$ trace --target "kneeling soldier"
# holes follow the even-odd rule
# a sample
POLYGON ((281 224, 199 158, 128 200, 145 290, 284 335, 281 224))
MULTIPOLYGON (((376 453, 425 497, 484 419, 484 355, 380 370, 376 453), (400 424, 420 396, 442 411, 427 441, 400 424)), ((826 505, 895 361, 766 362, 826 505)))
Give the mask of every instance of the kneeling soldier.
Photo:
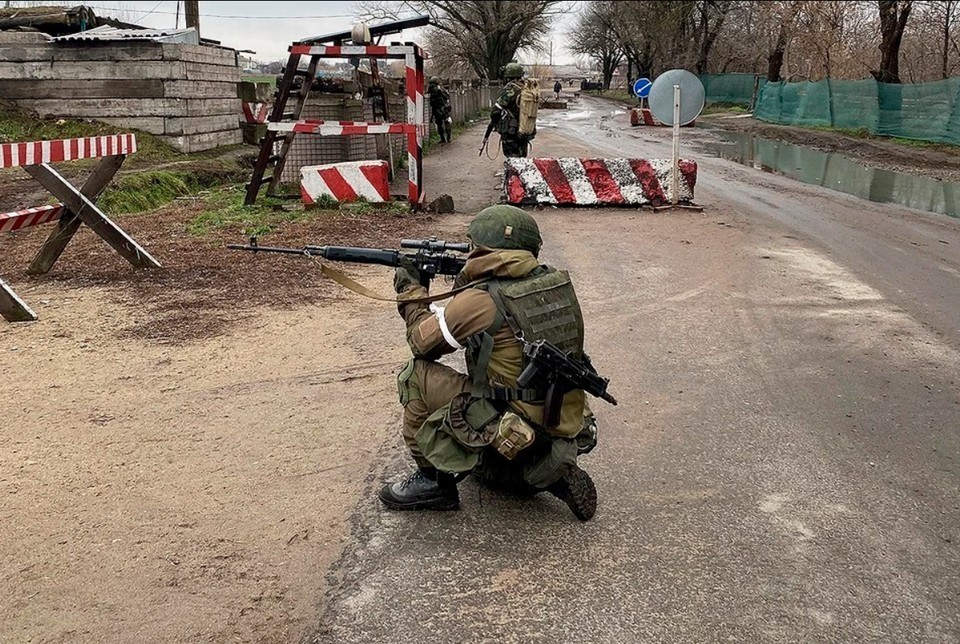
MULTIPOLYGON (((589 365, 583 350, 584 332, 581 310, 568 273, 541 265, 537 259, 542 243, 538 225, 524 210, 499 204, 481 211, 468 227, 471 251, 456 285, 468 287, 454 296, 445 308, 421 303, 400 303, 398 308, 407 325, 407 338, 414 356, 398 376, 399 397, 404 408, 403 436, 418 469, 401 482, 385 485, 378 496, 387 507, 398 510, 450 510, 459 507, 457 478, 472 472, 486 482, 533 494, 545 490, 564 501, 579 520, 587 521, 596 513, 597 491, 589 475, 577 466, 578 456, 591 450, 596 443, 596 425, 582 389, 558 390, 519 377, 528 365, 523 343, 543 340, 589 365), (436 361, 441 356, 465 348, 467 376, 436 361)), ((412 265, 396 270, 395 287, 402 299, 415 299, 428 295, 412 265)))

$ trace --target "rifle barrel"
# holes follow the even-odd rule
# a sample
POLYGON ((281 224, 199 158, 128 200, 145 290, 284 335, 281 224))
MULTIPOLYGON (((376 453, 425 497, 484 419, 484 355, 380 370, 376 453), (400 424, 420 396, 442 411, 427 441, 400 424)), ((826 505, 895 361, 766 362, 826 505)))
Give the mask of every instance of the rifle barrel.
POLYGON ((226 248, 237 250, 245 250, 253 252, 266 252, 290 254, 302 255, 309 254, 305 249, 273 247, 254 245, 228 244, 226 248))

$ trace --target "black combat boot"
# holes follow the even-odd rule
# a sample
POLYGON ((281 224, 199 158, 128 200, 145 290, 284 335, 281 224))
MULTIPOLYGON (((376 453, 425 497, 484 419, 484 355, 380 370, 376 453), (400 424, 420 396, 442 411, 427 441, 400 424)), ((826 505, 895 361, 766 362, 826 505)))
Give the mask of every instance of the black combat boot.
POLYGON ((379 493, 379 498, 388 508, 396 510, 453 510, 459 508, 459 496, 454 477, 431 468, 421 467, 402 481, 384 486, 379 493))
POLYGON ((547 488, 550 493, 565 503, 579 520, 587 521, 593 517, 596 511, 597 501, 597 493, 594 483, 588 474, 577 466, 573 464, 561 478, 547 488))

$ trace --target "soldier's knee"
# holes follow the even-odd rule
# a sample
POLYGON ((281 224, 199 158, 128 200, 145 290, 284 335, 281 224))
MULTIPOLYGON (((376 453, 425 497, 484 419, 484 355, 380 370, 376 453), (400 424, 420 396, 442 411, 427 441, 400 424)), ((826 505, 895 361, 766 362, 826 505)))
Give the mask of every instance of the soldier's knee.
POLYGON ((420 380, 417 367, 417 359, 411 358, 398 374, 397 378, 398 396, 400 404, 405 408, 409 405, 411 401, 418 401, 422 402, 423 398, 420 388, 420 380))

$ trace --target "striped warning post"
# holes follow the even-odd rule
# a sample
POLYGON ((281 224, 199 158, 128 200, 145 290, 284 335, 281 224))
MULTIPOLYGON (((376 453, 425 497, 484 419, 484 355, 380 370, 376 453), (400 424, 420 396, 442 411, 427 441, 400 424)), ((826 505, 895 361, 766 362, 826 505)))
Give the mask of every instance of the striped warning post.
POLYGON ((0 168, 27 166, 116 155, 136 153, 136 139, 134 134, 115 135, 58 140, 0 144, 0 168))
POLYGON ((0 232, 10 232, 45 223, 58 219, 63 213, 63 204, 56 204, 7 213, 0 213, 0 232))
POLYGON ((301 191, 302 199, 305 204, 313 204, 324 195, 339 201, 354 201, 361 197, 370 202, 385 202, 390 200, 389 183, 389 166, 387 161, 369 161, 348 162, 315 166, 308 166, 301 168, 301 191))
POLYGON ((418 126, 407 134, 408 162, 408 199, 411 204, 421 204, 425 195, 423 190, 422 173, 423 140, 426 131, 424 119, 424 57, 412 51, 405 56, 406 70, 406 82, 408 123, 418 126))
MULTIPOLYGON (((582 158, 508 158, 505 162, 503 190, 505 202, 516 205, 607 206, 658 206, 672 202, 672 161, 663 159, 652 160, 620 158, 604 159, 582 158)), ((697 170, 696 162, 689 160, 680 160, 679 202, 692 202, 697 170)))

